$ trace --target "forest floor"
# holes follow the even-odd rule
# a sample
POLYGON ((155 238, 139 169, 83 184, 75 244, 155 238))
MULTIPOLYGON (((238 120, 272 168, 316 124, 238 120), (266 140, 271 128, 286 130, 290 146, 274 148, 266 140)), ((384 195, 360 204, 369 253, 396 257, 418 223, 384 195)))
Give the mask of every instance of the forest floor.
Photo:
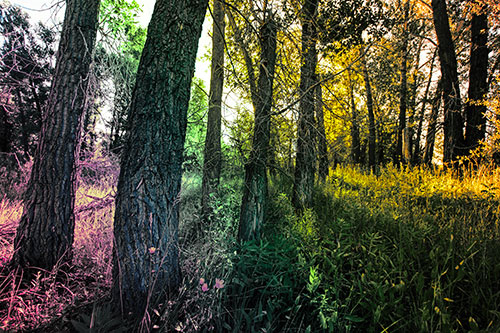
MULTIPOLYGON (((71 270, 42 272, 27 282, 18 271, 3 271, 0 277, 0 329, 8 331, 56 331, 101 332, 138 330, 177 331, 315 332, 320 331, 349 332, 399 332, 500 331, 500 188, 500 170, 484 168, 457 176, 445 171, 431 171, 419 168, 399 169, 387 167, 376 176, 348 167, 332 171, 326 183, 316 187, 314 207, 298 216, 290 205, 290 179, 271 178, 267 220, 261 241, 238 245, 235 239, 241 195, 241 177, 227 177, 222 180, 214 211, 213 223, 209 226, 199 225, 200 176, 190 173, 184 176, 180 225, 183 283, 178 298, 162 308, 151 309, 138 327, 126 326, 107 304, 111 282, 112 228, 114 186, 108 184, 80 185, 76 200, 76 223, 73 266, 71 270)), ((0 204, 0 265, 7 263, 11 255, 13 238, 22 210, 21 202, 4 197, 0 204)))

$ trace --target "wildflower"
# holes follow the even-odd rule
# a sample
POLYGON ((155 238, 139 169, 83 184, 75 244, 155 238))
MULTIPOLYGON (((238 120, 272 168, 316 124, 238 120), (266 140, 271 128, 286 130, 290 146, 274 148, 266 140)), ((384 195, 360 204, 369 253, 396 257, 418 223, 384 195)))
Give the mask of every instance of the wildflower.
POLYGON ((204 283, 202 286, 202 291, 204 292, 208 291, 209 288, 208 287, 207 283, 204 283))
POLYGON ((224 287, 224 280, 216 278, 216 282, 214 286, 214 288, 219 289, 225 288, 224 287))
POLYGON ((201 285, 205 284, 205 279, 204 278, 200 278, 199 283, 201 285))
POLYGON ((149 249, 149 253, 152 254, 154 254, 156 250, 156 248, 154 247, 150 247, 149 249))

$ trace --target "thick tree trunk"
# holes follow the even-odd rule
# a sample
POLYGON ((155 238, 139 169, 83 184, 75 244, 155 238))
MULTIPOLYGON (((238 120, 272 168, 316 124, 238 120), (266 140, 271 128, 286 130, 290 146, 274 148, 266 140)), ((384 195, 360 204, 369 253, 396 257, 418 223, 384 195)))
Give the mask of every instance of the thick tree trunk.
POLYGON ((317 38, 316 20, 318 9, 318 0, 306 0, 302 8, 302 42, 300 79, 299 92, 301 97, 299 109, 299 114, 297 140, 297 149, 294 178, 293 194, 292 201, 295 208, 299 209, 311 207, 315 176, 315 166, 316 162, 315 157, 315 119, 314 115, 315 107, 315 96, 313 87, 315 83, 315 74, 317 62, 316 42, 317 38))
POLYGON ((488 36, 488 21, 486 13, 487 8, 483 8, 483 13, 473 14, 471 22, 471 44, 468 100, 465 108, 466 116, 466 146, 469 152, 478 147, 480 141, 484 140, 486 131, 486 105, 484 105, 484 100, 488 92, 488 84, 487 80, 488 74, 488 55, 489 51, 487 46, 488 36))
POLYGON ((459 155, 463 154, 465 142, 464 143, 463 127, 464 123, 461 113, 461 107, 460 90, 457 69, 457 63, 454 45, 450 29, 449 22, 445 0, 432 0, 433 17, 435 29, 438 41, 438 52, 441 65, 444 111, 444 143, 443 162, 447 163, 456 161, 459 155))
POLYGON ((437 130, 437 123, 439 111, 441 104, 442 97, 443 91, 442 85, 442 81, 440 78, 436 89, 434 98, 432 102, 432 109, 430 119, 428 125, 426 140, 424 151, 423 163, 427 165, 431 165, 434 151, 435 138, 437 130))
POLYGON ((67 0, 65 16, 57 57, 55 73, 51 88, 48 107, 44 117, 39 143, 34 159, 33 168, 24 198, 25 206, 14 243, 15 252, 11 263, 25 267, 35 266, 50 270, 59 262, 63 262, 71 258, 71 251, 74 235, 74 216, 73 212, 76 182, 75 163, 78 154, 82 119, 90 99, 89 75, 98 22, 99 0, 67 0))
POLYGON ((221 114, 222 98, 224 75, 224 41, 225 25, 223 4, 221 0, 214 0, 213 19, 212 52, 211 74, 209 98, 209 106, 206 137, 205 140, 202 188, 202 219, 207 222, 211 214, 211 195, 218 186, 221 170, 222 157, 221 150, 221 114))
POLYGON ((373 97, 371 87, 369 74, 365 55, 363 55, 362 60, 363 72, 365 84, 366 95, 367 101, 367 106, 369 123, 368 146, 368 165, 371 171, 374 173, 376 172, 376 131, 375 118, 373 106, 373 97))
POLYGON ((193 74, 198 44, 208 0, 157 0, 148 29, 147 38, 139 65, 129 113, 127 134, 123 151, 117 192, 114 225, 115 248, 113 262, 113 281, 112 294, 114 303, 125 313, 130 313, 134 316, 143 316, 148 306, 155 306, 176 292, 181 281, 179 265, 178 231, 179 215, 179 200, 181 184, 183 152, 187 120, 187 112, 190 95, 190 86, 193 74))
POLYGON ((404 17, 403 38, 403 42, 401 50, 401 67, 400 96, 399 114, 397 135, 396 150, 394 156, 394 163, 397 165, 406 161, 404 157, 404 149, 403 144, 406 125, 407 101, 407 78, 408 48, 409 38, 408 27, 410 0, 406 0, 404 7, 404 17))
POLYGON ((271 12, 266 12, 267 17, 260 30, 261 60, 260 62, 258 84, 256 85, 258 92, 252 99, 255 103, 254 135, 253 136, 252 148, 249 159, 245 167, 245 182, 241 207, 239 229, 238 237, 240 241, 246 241, 260 238, 260 229, 264 220, 265 214, 267 195, 267 181, 266 164, 268 157, 270 130, 271 110, 273 99, 273 85, 276 57, 276 45, 277 27, 271 12))
MULTIPOLYGON (((315 101, 316 119, 318 126, 318 155, 319 160, 318 167, 318 177, 319 181, 324 182, 328 176, 329 170, 329 163, 327 145, 326 134, 324 120, 324 115, 322 93, 322 88, 321 84, 317 81, 315 88, 315 101)), ((317 75, 315 79, 318 79, 317 75)))

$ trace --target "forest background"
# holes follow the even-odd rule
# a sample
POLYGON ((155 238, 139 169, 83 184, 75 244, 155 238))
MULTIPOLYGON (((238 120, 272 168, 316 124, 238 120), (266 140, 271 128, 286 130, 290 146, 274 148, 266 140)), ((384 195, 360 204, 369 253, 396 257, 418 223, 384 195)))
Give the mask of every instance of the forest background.
POLYGON ((34 2, 19 7, 1 2, 0 97, 0 187, 3 193, 0 209, 2 271, 0 316, 4 330, 151 331, 472 331, 500 329, 499 194, 499 24, 500 5, 494 0, 294 1, 159 1, 142 14, 138 3, 121 0, 71 0, 52 3, 41 23, 29 18, 34 2), (150 22, 147 30, 139 22, 150 22), (78 73, 77 81, 67 73, 78 73))

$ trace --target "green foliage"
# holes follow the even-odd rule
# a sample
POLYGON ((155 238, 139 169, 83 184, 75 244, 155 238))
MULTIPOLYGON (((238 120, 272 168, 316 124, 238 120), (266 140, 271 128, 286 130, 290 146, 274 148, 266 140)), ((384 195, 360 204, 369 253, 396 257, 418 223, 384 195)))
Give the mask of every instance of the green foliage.
POLYGON ((497 330, 500 326, 500 318, 497 309, 500 304, 500 266, 495 258, 500 254, 498 221, 500 212, 500 203, 497 198, 498 191, 493 185, 483 184, 486 178, 494 185, 499 173, 490 173, 488 177, 468 174, 459 182, 450 172, 435 173, 420 169, 400 170, 390 167, 382 170, 380 177, 367 175, 355 169, 337 169, 328 183, 316 189, 315 206, 297 217, 286 194, 280 191, 289 185, 287 179, 271 178, 268 224, 264 226, 266 238, 260 243, 245 243, 238 252, 228 290, 227 307, 234 322, 224 322, 227 327, 244 327, 246 331, 272 330, 279 326, 282 331, 325 331, 336 332, 421 331, 497 330), (279 296, 279 301, 271 297, 269 290, 279 296), (291 274, 290 269, 294 271, 294 278, 286 279, 291 274))
POLYGON ((100 13, 100 20, 99 18, 101 33, 105 36, 109 35, 114 38, 119 39, 125 36, 133 36, 138 29, 136 20, 140 11, 142 11, 138 3, 134 0, 130 1, 124 0, 104 0, 101 2, 100 13))
POLYGON ((418 169, 399 170, 386 168, 379 178, 363 174, 353 169, 337 169, 330 185, 318 192, 316 202, 317 224, 321 237, 316 248, 302 248, 315 269, 313 275, 316 287, 309 289, 319 291, 310 301, 316 306, 322 329, 346 331, 350 328, 367 332, 385 329, 400 331, 443 331, 473 329, 474 322, 483 329, 492 329, 500 324, 495 308, 500 304, 499 264, 494 258, 500 254, 500 246, 492 239, 500 239, 497 224, 500 204, 497 199, 484 195, 470 186, 455 180, 448 174, 437 175, 418 169))
POLYGON ((384 10, 384 4, 380 1, 371 1, 369 4, 361 0, 337 1, 328 0, 321 8, 320 22, 321 32, 320 37, 323 43, 335 48, 335 41, 341 42, 342 46, 350 46, 362 43, 362 33, 369 30, 371 34, 377 34, 382 35, 386 28, 390 23, 386 18, 384 10))
POLYGON ((303 282, 306 275, 296 261, 297 251, 293 244, 278 236, 259 242, 249 242, 242 245, 232 260, 234 268, 228 285, 224 304, 230 309, 222 322, 222 326, 233 331, 243 331, 247 332, 288 330, 296 328, 291 326, 301 323, 296 317, 301 318, 303 314, 299 313, 301 306, 301 297, 296 297, 304 286, 303 282))
POLYGON ((184 158, 183 169, 189 171, 201 171, 203 165, 203 156, 205 141, 206 127, 206 123, 208 107, 208 99, 204 83, 201 79, 193 78, 191 86, 191 96, 188 109, 187 127, 184 148, 184 158))
POLYGON ((241 107, 236 107, 236 118, 232 125, 229 129, 230 133, 230 138, 232 147, 239 153, 238 159, 244 164, 245 164, 250 152, 252 145, 252 135, 253 131, 254 119, 253 113, 246 109, 241 107))
POLYGON ((113 100, 107 102, 112 104, 112 118, 107 125, 110 127, 110 136, 108 146, 109 150, 119 154, 126 128, 127 111, 131 101, 132 91, 135 84, 135 78, 143 48, 146 40, 146 29, 138 25, 136 20, 141 10, 136 1, 116 0, 104 0, 101 4, 99 27, 102 38, 98 45, 95 57, 98 80, 103 81, 108 79, 113 83, 114 89, 113 94, 102 94, 101 100, 105 100, 109 95, 113 96, 113 100))

